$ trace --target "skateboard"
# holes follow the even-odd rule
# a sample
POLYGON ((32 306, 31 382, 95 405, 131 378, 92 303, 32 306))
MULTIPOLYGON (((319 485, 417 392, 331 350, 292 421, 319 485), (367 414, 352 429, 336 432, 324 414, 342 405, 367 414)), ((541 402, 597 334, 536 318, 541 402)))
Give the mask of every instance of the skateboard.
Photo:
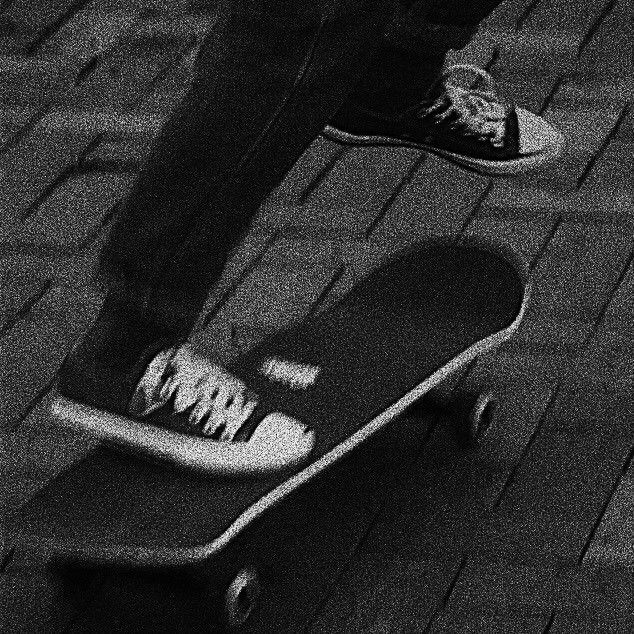
MULTIPOLYGON (((463 370, 480 355, 499 346, 516 332, 527 305, 530 290, 526 272, 514 256, 492 245, 474 241, 425 240, 382 261, 334 305, 271 337, 242 356, 229 368, 257 393, 264 412, 284 412, 313 427, 317 440, 308 461, 288 471, 229 478, 191 465, 179 450, 158 460, 150 448, 144 456, 144 428, 136 429, 129 453, 106 442, 57 478, 25 505, 19 518, 18 544, 42 553, 52 570, 63 576, 82 569, 107 576, 110 607, 93 613, 127 614, 125 624, 138 623, 134 631, 149 631, 178 614, 177 631, 212 629, 211 622, 228 629, 248 629, 251 616, 259 602, 274 601, 259 570, 279 567, 286 551, 305 552, 312 516, 334 513, 331 493, 339 495, 340 510, 346 507, 345 472, 361 474, 362 486, 373 488, 381 476, 367 470, 381 462, 388 436, 400 438, 399 417, 444 381, 463 370)), ((462 402, 463 419, 455 422, 475 438, 492 401, 477 394, 474 400, 462 402)), ((388 478, 377 488, 390 488, 388 478)), ((330 537, 331 545, 346 539, 330 537)))

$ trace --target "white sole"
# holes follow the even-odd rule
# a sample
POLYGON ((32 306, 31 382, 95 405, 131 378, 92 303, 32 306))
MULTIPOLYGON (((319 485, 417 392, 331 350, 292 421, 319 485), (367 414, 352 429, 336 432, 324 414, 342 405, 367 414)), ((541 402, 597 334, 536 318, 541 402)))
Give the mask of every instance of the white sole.
POLYGON ((483 175, 492 177, 517 176, 537 169, 555 160, 562 152, 565 146, 564 136, 559 133, 554 143, 541 152, 524 155, 518 158, 504 161, 495 161, 473 158, 457 154, 422 143, 398 139, 394 137, 375 135, 355 135, 327 125, 321 135, 336 142, 348 145, 379 146, 398 146, 421 150, 435 154, 453 163, 483 175))
POLYGON ((147 460, 168 463, 209 476, 234 477, 264 477, 289 469, 297 468, 309 458, 315 443, 314 432, 284 434, 289 418, 279 413, 271 413, 264 418, 248 442, 225 442, 197 436, 191 436, 149 424, 139 420, 104 411, 57 395, 52 403, 51 410, 53 417, 62 425, 118 447, 126 453, 138 454, 147 460))

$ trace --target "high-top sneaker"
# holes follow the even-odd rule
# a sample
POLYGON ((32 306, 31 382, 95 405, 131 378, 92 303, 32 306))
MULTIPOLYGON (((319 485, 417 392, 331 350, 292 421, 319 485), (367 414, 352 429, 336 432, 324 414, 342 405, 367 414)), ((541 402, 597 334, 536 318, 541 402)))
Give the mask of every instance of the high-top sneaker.
POLYGON ((69 354, 59 373, 58 388, 59 397, 54 401, 53 412, 59 421, 135 452, 143 453, 211 473, 233 475, 270 473, 301 464, 311 453, 315 440, 313 431, 295 419, 278 411, 253 417, 258 401, 257 396, 239 379, 206 357, 194 351, 190 344, 175 342, 157 336, 149 327, 111 303, 102 313, 87 335, 69 354), (142 424, 134 429, 134 421, 142 424))
POLYGON ((493 91, 491 77, 486 71, 471 65, 455 65, 448 68, 433 85, 428 94, 421 102, 395 115, 388 115, 353 104, 344 105, 323 132, 324 136, 342 143, 357 145, 394 145, 415 148, 431 152, 459 165, 488 176, 506 176, 517 175, 537 168, 553 160, 563 151, 564 136, 542 118, 526 110, 505 102, 493 91), (478 88, 465 88, 453 82, 454 77, 465 71, 476 75, 482 85, 478 88))

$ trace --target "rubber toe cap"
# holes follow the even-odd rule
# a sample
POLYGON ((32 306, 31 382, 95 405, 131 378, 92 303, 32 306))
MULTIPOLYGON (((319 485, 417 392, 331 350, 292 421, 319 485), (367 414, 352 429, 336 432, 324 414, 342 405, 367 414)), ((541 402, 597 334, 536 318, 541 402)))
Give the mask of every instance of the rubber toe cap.
POLYGON ((519 140, 519 151, 520 155, 529 156, 533 156, 537 155, 542 156, 546 160, 551 160, 560 155, 563 150, 565 142, 563 134, 557 130, 543 118, 522 108, 517 108, 516 112, 518 120, 519 140))
POLYGON ((280 468, 301 464, 311 453, 315 444, 315 436, 314 431, 308 428, 297 420, 278 412, 274 412, 266 416, 258 425, 248 442, 255 448, 257 447, 257 452, 267 463, 278 462, 280 468))

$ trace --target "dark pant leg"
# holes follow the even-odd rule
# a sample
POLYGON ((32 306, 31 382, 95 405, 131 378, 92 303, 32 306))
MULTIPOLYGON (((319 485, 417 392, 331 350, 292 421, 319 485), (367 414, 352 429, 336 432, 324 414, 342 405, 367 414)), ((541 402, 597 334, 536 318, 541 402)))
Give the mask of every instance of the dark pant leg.
POLYGON ((367 75, 357 83, 346 104, 346 108, 361 108, 392 116, 419 102, 441 71, 447 52, 451 49, 462 49, 473 36, 480 22, 500 4, 502 0, 400 0, 385 30, 383 38, 371 61, 367 75))
POLYGON ((400 0, 386 31, 386 40, 397 49, 413 54, 438 49, 445 53, 449 49, 459 49, 466 45, 473 35, 481 21, 499 5, 502 0, 475 0, 471 1, 457 0, 400 0))
POLYGON ((406 0, 406 6, 419 4, 424 7, 427 21, 438 24, 448 24, 474 26, 478 24, 494 10, 498 6, 502 3, 502 0, 472 0, 468 1, 460 0, 406 0))
POLYGON ((113 290, 141 307, 162 328, 182 334, 192 326, 212 284, 222 271, 229 250, 233 247, 261 203, 333 115, 368 62, 379 35, 390 14, 390 3, 373 0, 320 0, 312 1, 249 0, 225 3, 219 24, 205 41, 197 62, 195 80, 186 98, 164 128, 101 254, 101 274, 113 290))

